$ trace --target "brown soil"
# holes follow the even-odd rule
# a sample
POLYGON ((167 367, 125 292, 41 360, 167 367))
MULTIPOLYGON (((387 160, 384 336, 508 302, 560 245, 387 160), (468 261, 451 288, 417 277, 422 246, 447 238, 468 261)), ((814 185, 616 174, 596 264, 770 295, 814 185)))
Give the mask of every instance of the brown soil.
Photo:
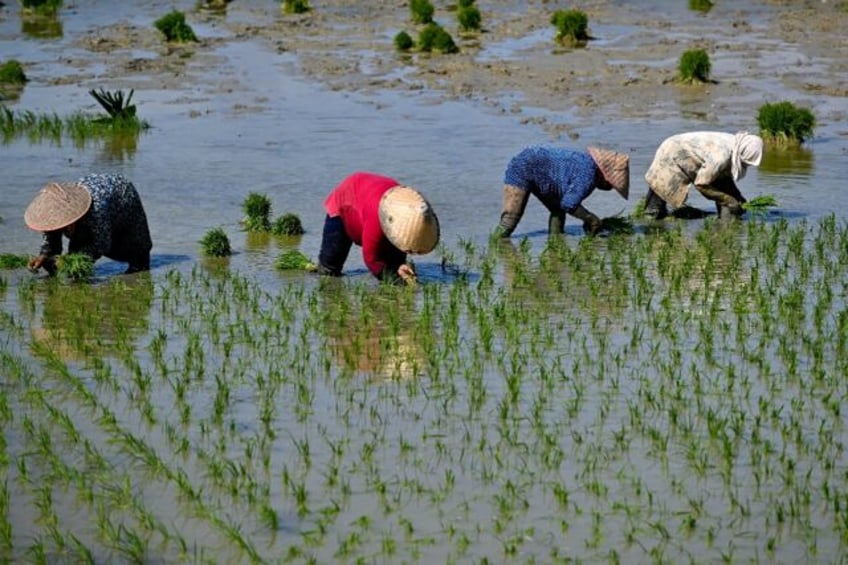
MULTIPOLYGON (((188 15, 188 20, 225 29, 228 38, 204 39, 195 45, 169 46, 154 28, 144 29, 123 23, 90 31, 77 43, 94 54, 109 53, 113 62, 107 72, 115 78, 134 76, 134 87, 146 75, 154 87, 175 87, 220 63, 213 48, 224 41, 261 40, 277 53, 295 53, 301 73, 333 89, 362 92, 385 90, 434 93, 439 99, 469 99, 504 113, 519 113, 528 106, 574 116, 574 124, 542 118, 527 118, 554 134, 569 133, 580 120, 634 118, 659 119, 685 111, 708 121, 751 124, 761 103, 785 98, 814 108, 820 123, 845 121, 848 111, 848 2, 818 0, 745 2, 746 9, 716 8, 703 16, 687 11, 673 20, 640 2, 621 6, 610 0, 587 1, 580 7, 588 13, 590 34, 597 36, 584 47, 568 48, 556 44, 549 18, 555 7, 543 2, 504 0, 479 1, 484 29, 481 33, 459 34, 451 2, 436 2, 436 19, 456 38, 460 54, 397 53, 392 37, 403 29, 416 38, 419 27, 412 24, 406 4, 355 0, 314 0, 312 12, 301 15, 283 15, 277 6, 257 8, 246 16, 241 6, 237 18, 200 11, 188 15), (686 86, 677 82, 677 61, 684 50, 694 47, 706 48, 713 63, 713 82, 686 86), (491 48, 532 35, 543 38, 506 58, 491 56, 491 48), (156 53, 151 57, 129 57, 128 48, 156 53)), ((230 83, 216 88, 231 90, 239 85, 230 83)), ((68 61, 83 68, 86 61, 68 61)))

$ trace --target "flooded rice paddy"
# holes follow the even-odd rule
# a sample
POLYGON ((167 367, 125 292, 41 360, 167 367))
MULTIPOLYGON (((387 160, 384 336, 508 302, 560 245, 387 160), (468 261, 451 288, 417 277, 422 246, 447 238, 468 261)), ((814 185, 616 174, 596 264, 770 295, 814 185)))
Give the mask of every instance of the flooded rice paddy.
MULTIPOLYGON (((599 141, 631 153, 631 202, 600 192, 585 203, 602 216, 629 213, 645 189, 642 177, 661 139, 684 129, 755 129, 754 112, 714 113, 695 92, 670 87, 667 101, 644 112, 590 116, 521 104, 521 92, 500 92, 504 106, 442 97, 436 89, 347 91, 302 76, 298 55, 257 39, 234 37, 214 18, 192 20, 199 35, 223 40, 198 48, 179 73, 112 74, 112 56, 79 48, 78 37, 116 21, 146 26, 172 4, 146 1, 133 14, 94 1, 61 10, 61 35, 31 36, 13 5, 0 10, 0 57, 28 61, 31 80, 11 108, 63 114, 94 107, 90 87, 135 88, 139 114, 153 126, 130 143, 6 140, 0 149, 0 253, 35 253, 41 238, 24 227, 21 214, 34 193, 47 179, 73 179, 93 171, 121 172, 134 181, 145 203, 154 239, 151 273, 122 277, 123 265, 101 259, 93 284, 71 284, 16 270, 0 271, 0 560, 43 562, 687 562, 839 562, 848 552, 848 472, 842 407, 848 394, 848 230, 846 226, 844 97, 803 95, 820 113, 815 139, 800 149, 773 152, 739 184, 746 197, 773 194, 781 205, 771 213, 728 224, 714 220, 637 222, 635 234, 587 239, 570 219, 563 238, 546 237, 546 210, 532 202, 511 241, 488 241, 499 214, 503 167, 525 144, 548 141, 579 147, 599 141), (414 288, 383 288, 372 280, 354 248, 341 281, 274 270, 276 255, 292 246, 317 257, 325 193, 355 169, 382 172, 422 189, 439 213, 444 239, 437 253, 414 259, 422 282, 414 288), (295 212, 308 232, 291 240, 241 232, 241 201, 250 191, 268 194, 276 213, 295 212), (237 254, 226 260, 202 260, 198 241, 208 229, 221 226, 230 236, 237 254), (554 135, 542 126, 567 122, 569 134, 554 135)), ((536 31, 481 49, 481 61, 523 58, 545 35, 536 31)), ((775 6, 751 2, 752 23, 775 16, 775 6)), ((225 18, 251 22, 256 10, 239 11, 236 1, 225 18)), ((789 99, 799 94, 775 79, 768 86, 789 99)), ((146 43, 132 51, 132 59, 157 56, 146 43)), ((400 60, 391 77, 405 77, 414 62, 400 60)), ((616 24, 597 28, 606 35, 633 33, 616 24)), ((700 17, 678 7, 673 17, 695 22, 700 17)))

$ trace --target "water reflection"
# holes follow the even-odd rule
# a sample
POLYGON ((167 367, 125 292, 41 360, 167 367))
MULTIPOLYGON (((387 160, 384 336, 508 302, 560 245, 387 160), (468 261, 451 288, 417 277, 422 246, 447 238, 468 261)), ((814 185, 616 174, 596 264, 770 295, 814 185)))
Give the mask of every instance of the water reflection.
POLYGON ((764 174, 793 175, 806 176, 812 174, 814 167, 814 152, 807 148, 802 146, 769 146, 763 153, 762 161, 759 167, 759 171, 764 174))
POLYGON ((133 349, 133 340, 148 330, 150 312, 154 296, 154 287, 150 273, 139 273, 134 275, 111 278, 101 284, 68 284, 58 279, 46 280, 42 288, 43 296, 41 324, 32 329, 34 340, 46 345, 62 359, 79 361, 115 353, 123 348, 133 349))
POLYGON ((21 13, 21 31, 24 36, 31 39, 58 39, 63 37, 63 24, 57 14, 21 13))
POLYGON ((338 279, 325 279, 318 290, 323 310, 322 320, 330 354, 342 373, 361 375, 374 380, 393 380, 413 378, 423 373, 425 355, 421 341, 421 331, 418 314, 408 289, 380 286, 376 288, 363 285, 354 289, 338 279))

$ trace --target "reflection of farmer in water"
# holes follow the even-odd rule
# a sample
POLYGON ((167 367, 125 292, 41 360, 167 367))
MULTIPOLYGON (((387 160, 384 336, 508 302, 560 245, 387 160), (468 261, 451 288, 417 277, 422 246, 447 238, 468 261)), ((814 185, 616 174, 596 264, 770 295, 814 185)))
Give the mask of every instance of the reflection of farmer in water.
POLYGON ((734 134, 718 132, 689 132, 668 137, 659 147, 652 163, 645 176, 649 189, 646 199, 645 214, 660 219, 668 215, 667 205, 677 208, 682 207, 688 195, 691 184, 707 198, 715 202, 716 209, 720 217, 741 216, 744 211, 742 206, 746 201, 734 182, 745 176, 748 166, 759 166, 762 156, 764 141, 758 136, 742 132, 734 134))
POLYGON ((29 205, 24 216, 26 224, 33 230, 44 232, 42 245, 38 256, 30 261, 29 268, 35 271, 42 267, 51 274, 56 272, 55 257, 62 254, 63 235, 69 238, 68 253, 85 253, 95 261, 103 255, 116 261, 129 263, 126 273, 148 270, 152 245, 145 212, 138 194, 133 184, 120 175, 91 174, 74 183, 48 183, 35 197, 29 205))
POLYGON ((147 330, 154 296, 154 285, 149 273, 142 273, 134 277, 110 279, 101 284, 86 285, 64 284, 50 284, 44 287, 42 326, 33 330, 36 339, 47 345, 62 358, 73 359, 83 359, 93 356, 103 356, 122 340, 131 339, 147 330))
POLYGON ((327 285, 321 288, 327 348, 341 371, 361 374, 376 380, 410 378, 420 375, 424 368, 424 355, 418 333, 423 331, 432 336, 432 328, 421 328, 419 317, 408 314, 414 307, 406 295, 400 296, 395 293, 382 294, 371 289, 364 294, 350 294, 349 289, 327 285))
POLYGON ((353 243, 361 246, 364 261, 371 274, 382 280, 412 282, 416 279, 412 265, 406 264, 407 254, 427 254, 435 248, 439 240, 439 226, 438 219, 427 201, 414 189, 402 185, 393 179, 370 173, 358 172, 346 178, 329 194, 324 203, 327 213, 319 259, 319 273, 339 277, 353 243))
POLYGON ((595 234, 601 229, 601 220, 594 214, 583 207, 582 202, 597 188, 603 190, 615 190, 627 200, 629 185, 629 157, 625 154, 591 147, 585 152, 543 145, 527 147, 511 159, 505 172, 503 194, 503 207, 497 232, 505 238, 511 235, 522 217, 530 195, 536 196, 550 212, 549 223, 549 233, 554 234, 564 233, 565 215, 569 214, 583 221, 583 227, 586 233, 595 234))

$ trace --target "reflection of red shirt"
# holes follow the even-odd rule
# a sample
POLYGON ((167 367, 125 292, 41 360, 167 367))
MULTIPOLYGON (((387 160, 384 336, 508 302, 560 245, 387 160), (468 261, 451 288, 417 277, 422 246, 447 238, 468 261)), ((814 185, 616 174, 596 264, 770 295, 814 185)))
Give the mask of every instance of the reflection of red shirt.
POLYGON ((329 194, 324 203, 325 209, 330 217, 340 217, 349 238, 356 244, 362 247, 363 260, 371 273, 380 278, 384 270, 394 272, 406 261, 406 254, 391 244, 384 234, 380 225, 378 210, 380 200, 383 194, 393 187, 400 185, 396 180, 375 174, 364 172, 357 172, 347 177, 329 194))

